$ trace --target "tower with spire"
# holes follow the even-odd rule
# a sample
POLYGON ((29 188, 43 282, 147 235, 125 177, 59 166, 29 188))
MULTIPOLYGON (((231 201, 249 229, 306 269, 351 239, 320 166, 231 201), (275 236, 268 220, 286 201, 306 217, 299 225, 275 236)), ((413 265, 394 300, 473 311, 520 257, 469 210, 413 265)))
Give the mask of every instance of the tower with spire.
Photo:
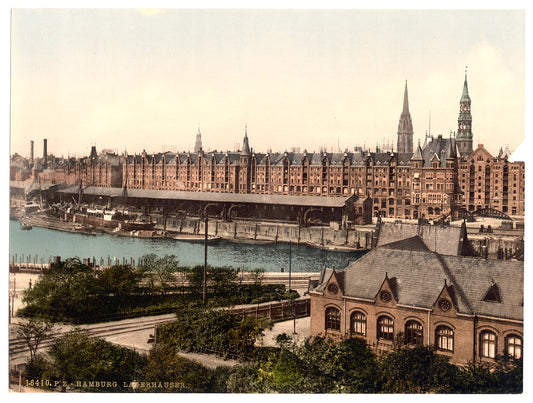
POLYGON ((405 86, 404 94, 403 109, 399 121, 398 129, 397 152, 400 153, 413 153, 413 129, 411 117, 409 110, 407 82, 407 81, 406 79, 405 86))
POLYGON ((472 116, 471 113, 471 100, 468 93, 467 72, 465 69, 465 77, 462 95, 460 101, 460 110, 458 120, 458 130, 456 138, 457 147, 461 157, 465 157, 471 154, 473 150, 472 116))
POLYGON ((195 146, 194 151, 195 153, 199 153, 202 149, 202 144, 200 128, 199 127, 196 136, 195 146))
POLYGON ((239 193, 250 193, 251 189, 251 159, 252 157, 247 134, 247 126, 245 126, 245 132, 244 136, 242 149, 240 153, 240 157, 239 178, 239 183, 237 187, 239 193))

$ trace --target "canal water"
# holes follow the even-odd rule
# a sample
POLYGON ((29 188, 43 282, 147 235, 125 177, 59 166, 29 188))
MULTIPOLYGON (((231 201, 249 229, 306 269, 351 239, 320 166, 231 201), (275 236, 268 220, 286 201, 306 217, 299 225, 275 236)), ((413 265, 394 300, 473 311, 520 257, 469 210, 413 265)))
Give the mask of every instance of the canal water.
MULTIPOLYGON (((136 261, 145 254, 153 253, 159 256, 175 255, 181 266, 192 266, 204 263, 204 245, 200 243, 192 243, 167 239, 154 239, 123 237, 111 235, 88 235, 58 231, 37 227, 27 231, 20 230, 19 221, 10 220, 10 263, 15 256, 18 263, 23 255, 25 261, 30 254, 32 262, 48 264, 50 257, 59 256, 63 259, 74 257, 96 259, 97 265, 103 257, 105 265, 111 259, 117 258, 121 263, 124 257, 128 263, 132 257, 136 261)), ((282 267, 286 273, 289 269, 289 255, 291 255, 291 271, 296 272, 318 272, 325 266, 331 268, 342 269, 363 255, 363 251, 352 252, 330 251, 304 246, 281 244, 258 244, 221 241, 218 245, 208 245, 208 264, 215 266, 229 266, 245 270, 262 269, 268 272, 280 272, 282 267)))

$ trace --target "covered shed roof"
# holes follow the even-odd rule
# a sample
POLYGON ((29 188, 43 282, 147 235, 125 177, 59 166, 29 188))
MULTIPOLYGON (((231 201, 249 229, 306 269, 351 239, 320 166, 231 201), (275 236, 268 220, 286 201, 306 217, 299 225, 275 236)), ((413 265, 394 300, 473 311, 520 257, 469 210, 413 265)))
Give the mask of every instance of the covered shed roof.
MULTIPOLYGON (((112 188, 88 186, 83 188, 83 194, 90 195, 110 197, 121 197, 155 199, 164 200, 185 200, 207 202, 234 203, 241 203, 302 206, 315 207, 320 207, 341 208, 357 196, 353 195, 340 197, 322 196, 303 196, 281 195, 253 194, 206 192, 177 191, 163 190, 133 189, 112 188)), ((74 185, 61 190, 58 192, 70 194, 79 192, 79 186, 74 185)))

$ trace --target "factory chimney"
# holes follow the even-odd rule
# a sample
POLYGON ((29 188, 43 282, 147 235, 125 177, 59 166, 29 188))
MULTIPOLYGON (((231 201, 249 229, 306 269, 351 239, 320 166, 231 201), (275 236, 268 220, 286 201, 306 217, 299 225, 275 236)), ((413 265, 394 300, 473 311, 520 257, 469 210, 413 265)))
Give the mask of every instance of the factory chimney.
POLYGON ((43 167, 45 169, 47 169, 47 139, 44 139, 43 146, 43 156, 44 160, 43 167))

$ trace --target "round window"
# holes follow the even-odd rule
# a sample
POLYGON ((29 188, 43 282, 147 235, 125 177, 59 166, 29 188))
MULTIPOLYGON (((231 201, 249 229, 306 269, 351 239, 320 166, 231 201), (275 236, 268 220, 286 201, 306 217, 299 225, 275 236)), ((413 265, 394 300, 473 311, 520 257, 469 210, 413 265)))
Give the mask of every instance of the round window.
POLYGON ((439 302, 439 307, 441 310, 446 312, 446 311, 450 310, 452 306, 451 302, 447 299, 441 299, 439 302))
POLYGON ((380 294, 380 299, 384 302, 388 302, 392 300, 392 294, 388 291, 382 291, 380 294))
POLYGON ((337 285, 333 284, 330 284, 328 287, 328 291, 333 294, 336 294, 338 290, 338 289, 337 285))

